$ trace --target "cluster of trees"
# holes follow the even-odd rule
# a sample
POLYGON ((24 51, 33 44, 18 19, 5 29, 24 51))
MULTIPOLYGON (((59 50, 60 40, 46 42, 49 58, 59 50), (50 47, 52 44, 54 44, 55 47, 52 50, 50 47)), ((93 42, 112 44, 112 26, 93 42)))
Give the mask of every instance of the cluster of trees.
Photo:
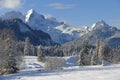
POLYGON ((37 52, 37 50, 36 46, 35 46, 30 43, 30 39, 27 37, 25 40, 24 44, 23 45, 23 52, 25 56, 36 56, 37 54, 36 50, 37 52))
POLYGON ((108 46, 105 42, 101 40, 97 40, 96 45, 97 46, 90 45, 88 41, 86 40, 84 40, 80 46, 76 47, 72 46, 72 48, 68 50, 69 49, 63 48, 63 47, 59 45, 55 46, 40 46, 38 51, 40 51, 36 54, 38 54, 38 57, 39 61, 45 60, 45 56, 58 56, 62 57, 63 56, 67 56, 78 55, 79 57, 78 62, 77 60, 78 65, 82 66, 83 65, 100 65, 104 63, 104 61, 106 61, 112 63, 118 63, 120 60, 120 47, 118 46, 113 48, 108 46), (66 53, 67 51, 67 55, 66 53))
POLYGON ((100 65, 104 63, 104 61, 106 61, 112 63, 118 63, 120 58, 120 49, 119 51, 120 48, 118 47, 114 48, 110 48, 106 43, 105 45, 105 42, 101 40, 97 40, 96 47, 94 48, 89 49, 88 46, 88 42, 86 41, 83 42, 83 45, 79 55, 80 57, 78 61, 78 64, 81 65, 100 65))
POLYGON ((63 51, 60 45, 56 45, 54 46, 41 46, 43 54, 47 56, 57 56, 61 57, 64 56, 63 51))
POLYGON ((0 75, 8 74, 13 73, 14 73, 18 72, 21 66, 21 64, 23 60, 23 55, 24 57, 23 52, 23 48, 22 44, 24 43, 17 41, 17 38, 16 40, 15 36, 14 32, 10 29, 1 29, 0 32, 0 75))
MULTIPOLYGON (((45 46, 39 45, 41 46, 35 46, 30 43, 30 39, 28 37, 24 40, 26 41, 18 41, 15 37, 15 36, 14 32, 10 29, 6 29, 8 28, 4 29, 1 29, 0 32, 0 75, 8 74, 13 73, 14 73, 18 72, 21 67, 22 64, 20 63, 23 63, 24 59, 23 61, 24 58, 22 57, 27 56, 38 56, 38 61, 42 61, 46 63, 46 68, 47 69, 48 69, 47 66, 51 67, 54 64, 55 64, 57 63, 52 62, 52 60, 52 59, 44 57, 47 56, 63 56, 63 53, 61 49, 60 50, 60 46, 56 45, 57 46, 45 46), (51 63, 50 61, 51 65, 47 65, 49 62, 50 59, 51 63)), ((58 62, 62 60, 59 59, 53 59, 56 60, 58 62)), ((55 68, 56 67, 59 65, 57 64, 57 66, 54 67, 55 68)), ((54 69, 52 68, 50 68, 52 69, 54 69)))

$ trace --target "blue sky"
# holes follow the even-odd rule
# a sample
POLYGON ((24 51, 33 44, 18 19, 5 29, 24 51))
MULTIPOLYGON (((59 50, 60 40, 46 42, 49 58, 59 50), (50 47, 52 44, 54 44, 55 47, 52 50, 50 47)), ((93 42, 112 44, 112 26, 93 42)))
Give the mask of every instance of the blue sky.
POLYGON ((13 10, 17 10, 22 12, 24 13, 28 11, 29 9, 33 9, 40 13, 40 14, 44 14, 51 15, 57 18, 58 19, 62 20, 66 20, 69 24, 77 26, 78 25, 82 26, 83 25, 91 25, 95 22, 100 21, 98 20, 103 20, 107 22, 108 24, 113 25, 119 27, 120 27, 120 0, 1 0, 0 3, 1 4, 6 1, 6 4, 12 4, 10 5, 4 5, 0 6, 0 14, 4 13, 5 12, 13 10), (15 5, 16 4, 18 5, 15 5))

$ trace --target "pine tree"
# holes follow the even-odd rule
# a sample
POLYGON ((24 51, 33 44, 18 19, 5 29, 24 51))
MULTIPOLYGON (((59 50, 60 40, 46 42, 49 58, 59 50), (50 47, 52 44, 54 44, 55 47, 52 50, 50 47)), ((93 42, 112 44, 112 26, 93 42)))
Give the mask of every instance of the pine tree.
POLYGON ((24 55, 30 55, 31 53, 31 46, 29 38, 27 37, 25 40, 25 44, 24 51, 24 55))
POLYGON ((120 47, 116 47, 114 48, 110 51, 111 57, 110 55, 111 59, 110 57, 112 63, 118 63, 120 60, 120 47))
POLYGON ((83 41, 82 46, 82 48, 79 54, 78 64, 79 66, 84 65, 88 64, 87 63, 86 55, 88 55, 88 41, 83 41))
POLYGON ((38 61, 44 61, 45 59, 45 55, 44 57, 42 46, 39 46, 37 52, 38 57, 38 61))
POLYGON ((35 56, 35 48, 32 44, 31 47, 31 54, 29 55, 34 56, 35 56))
POLYGON ((101 64, 102 60, 101 62, 101 49, 102 45, 101 47, 102 43, 101 45, 101 40, 98 39, 96 43, 96 47, 95 51, 92 56, 91 59, 91 65, 96 65, 101 64))
POLYGON ((91 65, 98 65, 102 64, 102 61, 111 61, 110 56, 111 56, 110 51, 111 49, 101 40, 97 40, 96 46, 96 50, 91 59, 91 65))
POLYGON ((101 56, 100 54, 101 60, 105 60, 106 61, 111 62, 111 56, 116 52, 113 52, 113 54, 110 53, 111 49, 109 46, 104 43, 104 45, 102 45, 101 50, 101 56))
POLYGON ((91 58, 91 65, 97 65, 98 64, 97 60, 98 62, 98 57, 94 51, 91 58))
POLYGON ((85 56, 84 58, 85 54, 84 56, 85 52, 84 54, 84 47, 80 52, 78 63, 79 66, 85 65, 84 61, 85 63, 85 56))

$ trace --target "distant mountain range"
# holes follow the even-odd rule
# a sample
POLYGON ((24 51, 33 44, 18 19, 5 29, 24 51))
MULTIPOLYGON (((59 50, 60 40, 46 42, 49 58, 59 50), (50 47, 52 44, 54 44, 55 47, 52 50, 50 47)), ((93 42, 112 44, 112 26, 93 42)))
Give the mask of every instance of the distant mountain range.
POLYGON ((88 40, 89 44, 94 45, 95 45, 98 39, 102 40, 108 45, 111 47, 119 46, 120 44, 120 30, 115 27, 110 26, 103 21, 100 21, 98 22, 94 24, 93 23, 92 30, 90 31, 86 34, 85 34, 78 39, 72 41, 64 44, 65 47, 65 45, 69 46, 67 45, 72 46, 79 46, 83 41, 84 40, 88 40))
POLYGON ((36 43, 41 43, 41 40, 45 42, 49 42, 49 45, 52 41, 52 40, 56 43, 64 43, 72 41, 74 42, 74 40, 76 44, 80 43, 81 41, 86 39, 90 41, 91 44, 94 44, 97 39, 101 39, 106 41, 109 45, 113 46, 118 45, 120 45, 120 30, 115 27, 110 26, 103 21, 99 21, 95 23, 90 27, 86 26, 72 26, 63 22, 59 21, 55 18, 54 17, 50 17, 43 15, 40 14, 35 11, 36 10, 30 9, 26 14, 22 14, 21 12, 14 11, 8 12, 3 15, 0 16, 1 19, 0 24, 4 23, 6 25, 10 25, 12 23, 19 27, 21 33, 24 33, 24 35, 21 35, 20 33, 21 38, 19 39, 23 40, 24 37, 27 36, 31 37, 32 42, 35 44, 36 43), (34 35, 35 38, 32 37, 30 35, 34 35), (9 21, 10 24, 8 24, 9 21), (6 22, 7 21, 7 24, 6 22))

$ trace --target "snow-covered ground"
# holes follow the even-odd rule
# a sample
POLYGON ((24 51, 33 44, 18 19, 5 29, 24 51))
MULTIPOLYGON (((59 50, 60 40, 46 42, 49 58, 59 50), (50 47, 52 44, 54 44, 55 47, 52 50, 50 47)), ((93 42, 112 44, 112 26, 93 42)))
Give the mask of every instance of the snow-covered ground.
POLYGON ((96 66, 83 66, 79 67, 74 64, 76 60, 76 58, 74 57, 67 57, 65 58, 67 65, 69 65, 69 68, 68 66, 63 70, 48 71, 42 70, 44 65, 44 63, 39 63, 36 58, 37 57, 32 56, 30 57, 25 57, 25 59, 26 69, 21 70, 20 73, 7 75, 3 76, 0 76, 0 80, 49 80, 47 79, 52 80, 120 80, 120 64, 116 64, 107 66, 100 66, 102 65, 96 66))

